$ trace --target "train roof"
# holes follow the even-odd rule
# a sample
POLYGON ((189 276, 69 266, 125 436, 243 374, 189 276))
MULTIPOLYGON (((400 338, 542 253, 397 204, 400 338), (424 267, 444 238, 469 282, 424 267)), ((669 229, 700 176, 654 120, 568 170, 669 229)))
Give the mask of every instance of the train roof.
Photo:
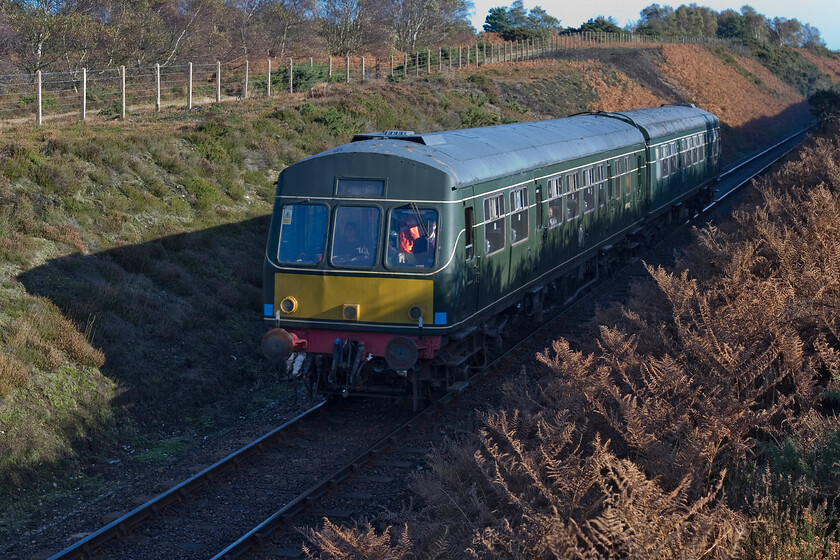
POLYGON ((660 107, 623 111, 613 113, 629 119, 643 130, 649 140, 655 140, 661 138, 670 137, 701 128, 705 128, 709 125, 717 123, 717 119, 713 114, 698 108, 693 105, 668 105, 660 107))
POLYGON ((312 156, 310 160, 341 154, 360 156, 367 153, 399 157, 433 167, 451 175, 456 186, 463 186, 529 171, 560 162, 603 153, 611 150, 643 145, 644 137, 638 129, 627 122, 601 114, 590 114, 567 118, 420 134, 404 131, 395 131, 357 135, 352 142, 312 156))

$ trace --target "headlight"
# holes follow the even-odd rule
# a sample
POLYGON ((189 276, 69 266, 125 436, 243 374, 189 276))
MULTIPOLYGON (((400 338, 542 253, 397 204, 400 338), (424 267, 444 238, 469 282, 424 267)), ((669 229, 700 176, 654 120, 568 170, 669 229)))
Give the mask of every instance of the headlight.
POLYGON ((360 310, 360 304, 344 304, 343 307, 342 314, 344 319, 350 321, 355 321, 359 320, 360 310))
POLYGON ((295 298, 291 296, 286 296, 281 302, 279 307, 282 312, 286 314, 291 314, 297 311, 298 306, 298 302, 295 298))
POLYGON ((409 316, 413 321, 418 322, 421 318, 423 314, 423 310, 420 306, 415 304, 410 307, 409 312, 409 316))

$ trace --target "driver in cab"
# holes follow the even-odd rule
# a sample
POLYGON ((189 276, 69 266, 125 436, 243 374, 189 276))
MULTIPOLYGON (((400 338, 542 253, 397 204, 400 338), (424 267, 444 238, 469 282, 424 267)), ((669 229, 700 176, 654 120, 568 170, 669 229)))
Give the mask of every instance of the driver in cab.
POLYGON ((342 262, 351 262, 355 261, 368 262, 370 259, 370 248, 363 241, 360 236, 358 226, 354 221, 349 221, 345 223, 342 236, 336 236, 333 254, 333 259, 342 262))
POLYGON ((431 230, 423 230, 414 216, 403 218, 400 223, 397 243, 398 259, 398 264, 414 264, 420 266, 430 266, 434 258, 434 250, 436 222, 431 222, 430 226, 431 230))

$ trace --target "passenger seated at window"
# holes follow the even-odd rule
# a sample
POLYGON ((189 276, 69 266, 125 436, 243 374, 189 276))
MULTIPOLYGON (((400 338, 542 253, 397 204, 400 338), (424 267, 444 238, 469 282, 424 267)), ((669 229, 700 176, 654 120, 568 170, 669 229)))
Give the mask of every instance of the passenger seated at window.
POLYGON ((559 224, 558 223, 558 219, 554 212, 554 210, 550 204, 548 207, 548 221, 549 227, 554 227, 559 224))

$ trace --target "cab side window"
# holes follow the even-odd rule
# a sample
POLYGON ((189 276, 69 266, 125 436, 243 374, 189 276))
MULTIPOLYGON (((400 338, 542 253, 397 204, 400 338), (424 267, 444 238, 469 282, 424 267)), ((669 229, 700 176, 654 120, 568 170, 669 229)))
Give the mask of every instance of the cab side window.
POLYGON ((394 209, 391 213, 388 238, 389 242, 387 257, 387 265, 392 266, 421 267, 430 267, 434 264, 438 215, 437 211, 433 209, 420 209, 415 206, 394 209))
POLYGON ((495 253, 504 249, 505 245, 505 223, 504 194, 498 194, 484 199, 484 205, 485 221, 484 226, 485 248, 485 254, 490 255, 495 253))

